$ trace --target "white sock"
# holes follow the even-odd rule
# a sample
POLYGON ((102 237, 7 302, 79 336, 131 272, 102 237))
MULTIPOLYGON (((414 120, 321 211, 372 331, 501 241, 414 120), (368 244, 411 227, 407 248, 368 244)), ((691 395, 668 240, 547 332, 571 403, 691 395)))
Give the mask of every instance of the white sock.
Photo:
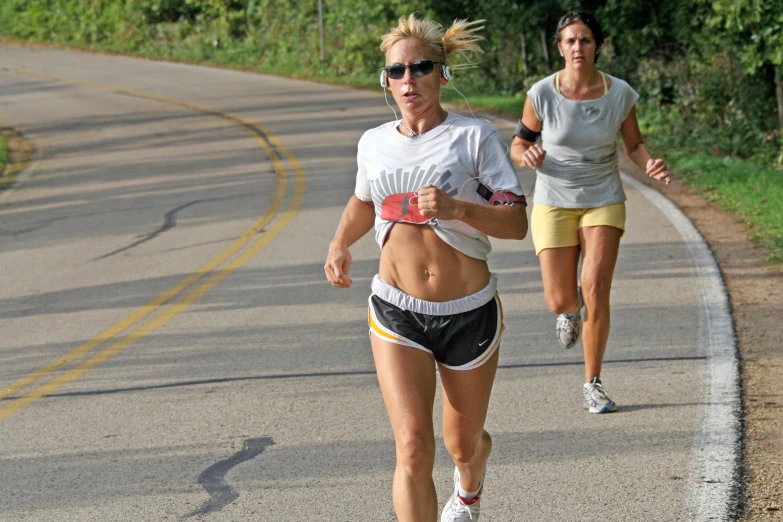
POLYGON ((472 500, 478 496, 481 491, 481 484, 479 484, 479 488, 474 492, 468 492, 462 488, 460 483, 458 490, 459 495, 463 500, 468 501, 472 500))

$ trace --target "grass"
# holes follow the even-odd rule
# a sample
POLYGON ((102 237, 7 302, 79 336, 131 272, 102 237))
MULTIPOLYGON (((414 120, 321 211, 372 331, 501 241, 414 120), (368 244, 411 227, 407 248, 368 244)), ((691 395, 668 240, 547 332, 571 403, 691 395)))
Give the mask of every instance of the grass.
MULTIPOLYGON (((508 96, 494 96, 472 95, 465 93, 471 108, 478 110, 513 118, 517 118, 521 116, 524 99, 508 96)), ((442 99, 446 102, 461 106, 467 106, 465 99, 447 86, 444 90, 442 99)))
POLYGON ((1 192, 13 184, 15 179, 16 170, 12 164, 9 169, 8 163, 10 160, 10 155, 8 147, 8 139, 3 133, 2 127, 0 127, 0 192, 1 192))
POLYGON ((6 189, 15 183, 16 177, 27 164, 32 151, 29 143, 25 141, 22 137, 14 133, 12 129, 0 127, 0 192, 6 189))
POLYGON ((718 157, 703 153, 694 153, 690 151, 676 151, 669 160, 672 166, 692 189, 718 204, 727 211, 739 216, 751 229, 751 239, 760 241, 769 252, 768 259, 783 269, 783 171, 771 169, 753 162, 730 157, 718 157))
POLYGON ((1 133, 0 136, 0 176, 4 169, 6 161, 7 161, 8 153, 6 139, 1 133))

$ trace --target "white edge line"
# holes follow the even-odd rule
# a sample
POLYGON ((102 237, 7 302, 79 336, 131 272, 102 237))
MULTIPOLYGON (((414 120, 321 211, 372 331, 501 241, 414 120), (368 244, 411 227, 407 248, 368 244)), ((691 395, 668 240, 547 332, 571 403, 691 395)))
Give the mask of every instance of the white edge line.
POLYGON ((684 213, 666 197, 622 172, 623 181, 638 191, 664 214, 681 235, 693 261, 695 269, 694 284, 699 295, 699 354, 706 356, 706 363, 702 370, 696 434, 692 448, 690 474, 687 486, 684 510, 682 519, 690 521, 731 520, 738 506, 741 429, 741 407, 737 350, 728 297, 717 263, 705 240, 684 213))

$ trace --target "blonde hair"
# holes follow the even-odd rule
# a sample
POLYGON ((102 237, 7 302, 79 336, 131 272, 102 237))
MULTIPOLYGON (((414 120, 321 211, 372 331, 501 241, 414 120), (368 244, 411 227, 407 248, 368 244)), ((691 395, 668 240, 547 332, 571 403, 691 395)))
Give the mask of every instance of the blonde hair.
POLYGON ((449 28, 445 30, 441 24, 428 19, 418 19, 415 14, 411 14, 407 17, 400 17, 397 27, 391 29, 389 33, 383 35, 380 50, 385 54, 398 42, 407 38, 416 38, 427 45, 434 58, 455 69, 461 69, 474 66, 469 62, 453 65, 450 59, 451 55, 458 55, 467 59, 470 54, 483 52, 477 42, 484 39, 476 34, 483 29, 484 20, 469 22, 465 20, 455 20, 449 28))

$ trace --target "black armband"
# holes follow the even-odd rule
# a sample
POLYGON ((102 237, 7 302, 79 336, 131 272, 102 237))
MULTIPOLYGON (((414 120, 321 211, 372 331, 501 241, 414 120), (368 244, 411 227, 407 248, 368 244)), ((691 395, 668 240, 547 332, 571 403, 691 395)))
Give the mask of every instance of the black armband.
POLYGON ((526 127, 520 119, 514 135, 526 141, 533 143, 536 141, 541 134, 541 132, 535 132, 530 129, 526 127))

